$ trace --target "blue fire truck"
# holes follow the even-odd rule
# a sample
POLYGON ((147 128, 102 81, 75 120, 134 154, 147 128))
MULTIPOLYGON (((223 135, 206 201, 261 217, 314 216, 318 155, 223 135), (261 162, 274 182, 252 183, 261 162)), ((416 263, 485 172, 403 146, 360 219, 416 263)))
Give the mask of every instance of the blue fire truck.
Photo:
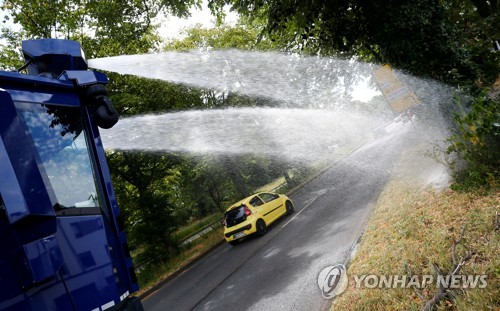
POLYGON ((18 72, 0 72, 0 310, 143 310, 140 300, 130 295, 139 289, 128 247, 124 227, 113 188, 98 128, 111 128, 118 120, 118 115, 109 99, 106 86, 108 80, 104 73, 89 70, 80 45, 75 41, 52 39, 24 41, 22 46, 26 64, 18 72))

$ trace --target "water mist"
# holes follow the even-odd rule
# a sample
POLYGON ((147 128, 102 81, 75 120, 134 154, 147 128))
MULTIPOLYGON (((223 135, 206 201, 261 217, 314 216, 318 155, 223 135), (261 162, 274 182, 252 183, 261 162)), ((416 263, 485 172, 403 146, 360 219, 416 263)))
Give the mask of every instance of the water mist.
MULTIPOLYGON (((113 149, 182 152, 193 154, 221 154, 225 155, 254 154, 270 155, 291 161, 312 162, 319 159, 334 158, 357 146, 365 144, 379 144, 381 148, 402 148, 402 153, 407 146, 424 145, 429 147, 444 140, 448 134, 443 107, 451 103, 454 90, 434 81, 419 79, 396 72, 397 76, 419 97, 419 104, 411 109, 411 116, 402 118, 393 112, 371 76, 378 65, 326 57, 309 57, 270 52, 254 52, 234 50, 211 51, 173 52, 145 55, 131 55, 89 60, 89 66, 98 69, 162 80, 202 88, 215 89, 222 93, 235 93, 253 97, 272 99, 276 106, 196 110, 144 115, 122 119, 113 129, 102 131, 105 148, 113 149), (403 145, 397 141, 413 141, 403 145)), ((358 164, 376 166, 376 162, 358 164)), ((441 168, 438 174, 446 174, 441 168)))

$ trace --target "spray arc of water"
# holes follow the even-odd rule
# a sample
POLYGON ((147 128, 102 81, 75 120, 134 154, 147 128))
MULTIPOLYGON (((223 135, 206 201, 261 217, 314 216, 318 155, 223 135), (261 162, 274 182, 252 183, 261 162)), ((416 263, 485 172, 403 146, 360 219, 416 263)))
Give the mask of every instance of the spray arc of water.
MULTIPOLYGON (((129 74, 202 88, 207 88, 259 98, 268 98, 278 105, 271 107, 234 108, 174 112, 158 115, 145 115, 122 119, 112 130, 102 131, 103 140, 106 148, 115 149, 181 152, 196 154, 214 153, 219 154, 261 154, 277 156, 289 160, 313 160, 333 155, 339 150, 396 131, 405 136, 409 132, 393 122, 396 116, 372 80, 372 73, 379 66, 350 60, 342 60, 329 57, 311 57, 272 52, 255 52, 235 50, 171 52, 143 55, 129 55, 89 60, 89 67, 124 74, 129 74), (356 96, 361 92, 365 97, 356 96)), ((415 135, 422 139, 443 140, 447 133, 445 121, 444 103, 451 103, 454 90, 436 82, 417 78, 398 72, 398 76, 416 95, 422 103, 413 109, 422 134, 415 135)))
POLYGON ((337 108, 352 100, 352 93, 363 88, 373 94, 377 94, 373 87, 369 87, 366 81, 371 75, 373 65, 356 61, 331 58, 311 57, 301 56, 272 52, 256 52, 236 50, 215 50, 211 51, 169 52, 144 55, 127 55, 89 60, 89 66, 93 68, 156 79, 203 88, 212 88, 227 92, 232 92, 255 97, 265 97, 286 103, 294 107, 307 108, 337 108))
POLYGON ((254 153, 284 155, 285 158, 298 157, 302 158, 347 144, 380 125, 381 121, 374 117, 373 109, 379 114, 387 113, 387 106, 379 103, 371 104, 373 110, 368 115, 359 105, 353 105, 353 95, 361 90, 370 90, 372 95, 379 94, 367 85, 373 65, 331 58, 308 57, 271 52, 255 52, 235 50, 211 51, 171 52, 146 55, 130 55, 90 60, 89 66, 100 69, 135 75, 203 88, 213 88, 223 92, 233 92, 248 96, 269 98, 279 103, 279 108, 248 108, 182 112, 161 115, 136 117, 122 120, 115 129, 105 134, 106 147, 124 149, 177 151, 197 153, 210 152, 235 154, 254 153), (148 137, 148 145, 144 146, 139 137, 148 137), (124 137, 119 133, 132 133, 124 137), (145 129, 154 133, 145 133, 145 129))
POLYGON ((226 109, 187 111, 157 115, 143 115, 122 120, 111 130, 103 131, 103 137, 106 147, 114 149, 183 152, 199 154, 207 153, 224 154, 258 154, 273 155, 288 159, 312 159, 326 156, 333 153, 343 145, 351 143, 353 137, 361 138, 378 123, 362 114, 355 115, 341 111, 328 111, 316 109, 254 108, 230 108, 226 109))

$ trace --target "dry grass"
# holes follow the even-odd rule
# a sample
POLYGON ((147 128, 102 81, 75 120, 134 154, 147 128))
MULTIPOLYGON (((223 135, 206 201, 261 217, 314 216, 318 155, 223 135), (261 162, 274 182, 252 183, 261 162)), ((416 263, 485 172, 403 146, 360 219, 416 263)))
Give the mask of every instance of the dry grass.
MULTIPOLYGON (((500 191, 483 194, 466 194, 449 191, 439 192, 432 190, 411 188, 407 182, 393 181, 381 195, 366 229, 359 248, 348 270, 349 288, 333 302, 332 310, 420 310, 425 304, 413 288, 395 289, 381 289, 355 288, 354 275, 374 274, 381 275, 408 275, 408 268, 414 275, 432 275, 436 277, 432 264, 437 263, 445 272, 452 268, 452 255, 451 248, 454 240, 458 240, 461 230, 465 226, 462 242, 457 247, 457 255, 462 256, 471 252, 475 253, 460 271, 461 275, 478 274, 486 274, 488 285, 483 289, 468 289, 455 291, 456 299, 442 302, 439 306, 439 310, 500 310, 499 278, 500 274, 498 216, 500 204, 500 191)), ((421 289, 421 293, 428 301, 436 291, 435 282, 421 289)))

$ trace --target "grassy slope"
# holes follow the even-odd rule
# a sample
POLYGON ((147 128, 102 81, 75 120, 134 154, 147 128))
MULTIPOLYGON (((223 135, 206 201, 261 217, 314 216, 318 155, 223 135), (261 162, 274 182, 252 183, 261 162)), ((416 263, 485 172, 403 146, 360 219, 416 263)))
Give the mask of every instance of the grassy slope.
MULTIPOLYGON (((462 256, 471 251, 475 253, 462 269, 459 274, 488 274, 487 287, 483 289, 471 289, 456 291, 456 299, 452 301, 443 301, 438 308, 444 310, 498 310, 500 305, 499 279, 500 275, 498 215, 500 204, 500 191, 494 191, 483 194, 469 194, 446 191, 438 192, 428 188, 415 188, 407 181, 393 180, 384 191, 380 197, 368 224, 358 250, 348 269, 349 283, 348 289, 333 302, 332 310, 419 310, 426 304, 417 294, 413 288, 401 289, 356 289, 353 276, 367 274, 408 275, 410 270, 415 275, 431 274, 436 277, 432 264, 436 263, 446 272, 452 268, 452 255, 451 248, 454 240, 458 240, 461 230, 465 226, 464 236, 457 249, 457 255, 462 256)), ((436 282, 421 289, 421 294, 428 300, 436 293, 436 282)))
POLYGON ((218 212, 205 217, 194 221, 187 225, 182 227, 173 234, 173 238, 179 241, 181 241, 189 237, 215 222, 220 221, 223 216, 222 212, 218 212))

